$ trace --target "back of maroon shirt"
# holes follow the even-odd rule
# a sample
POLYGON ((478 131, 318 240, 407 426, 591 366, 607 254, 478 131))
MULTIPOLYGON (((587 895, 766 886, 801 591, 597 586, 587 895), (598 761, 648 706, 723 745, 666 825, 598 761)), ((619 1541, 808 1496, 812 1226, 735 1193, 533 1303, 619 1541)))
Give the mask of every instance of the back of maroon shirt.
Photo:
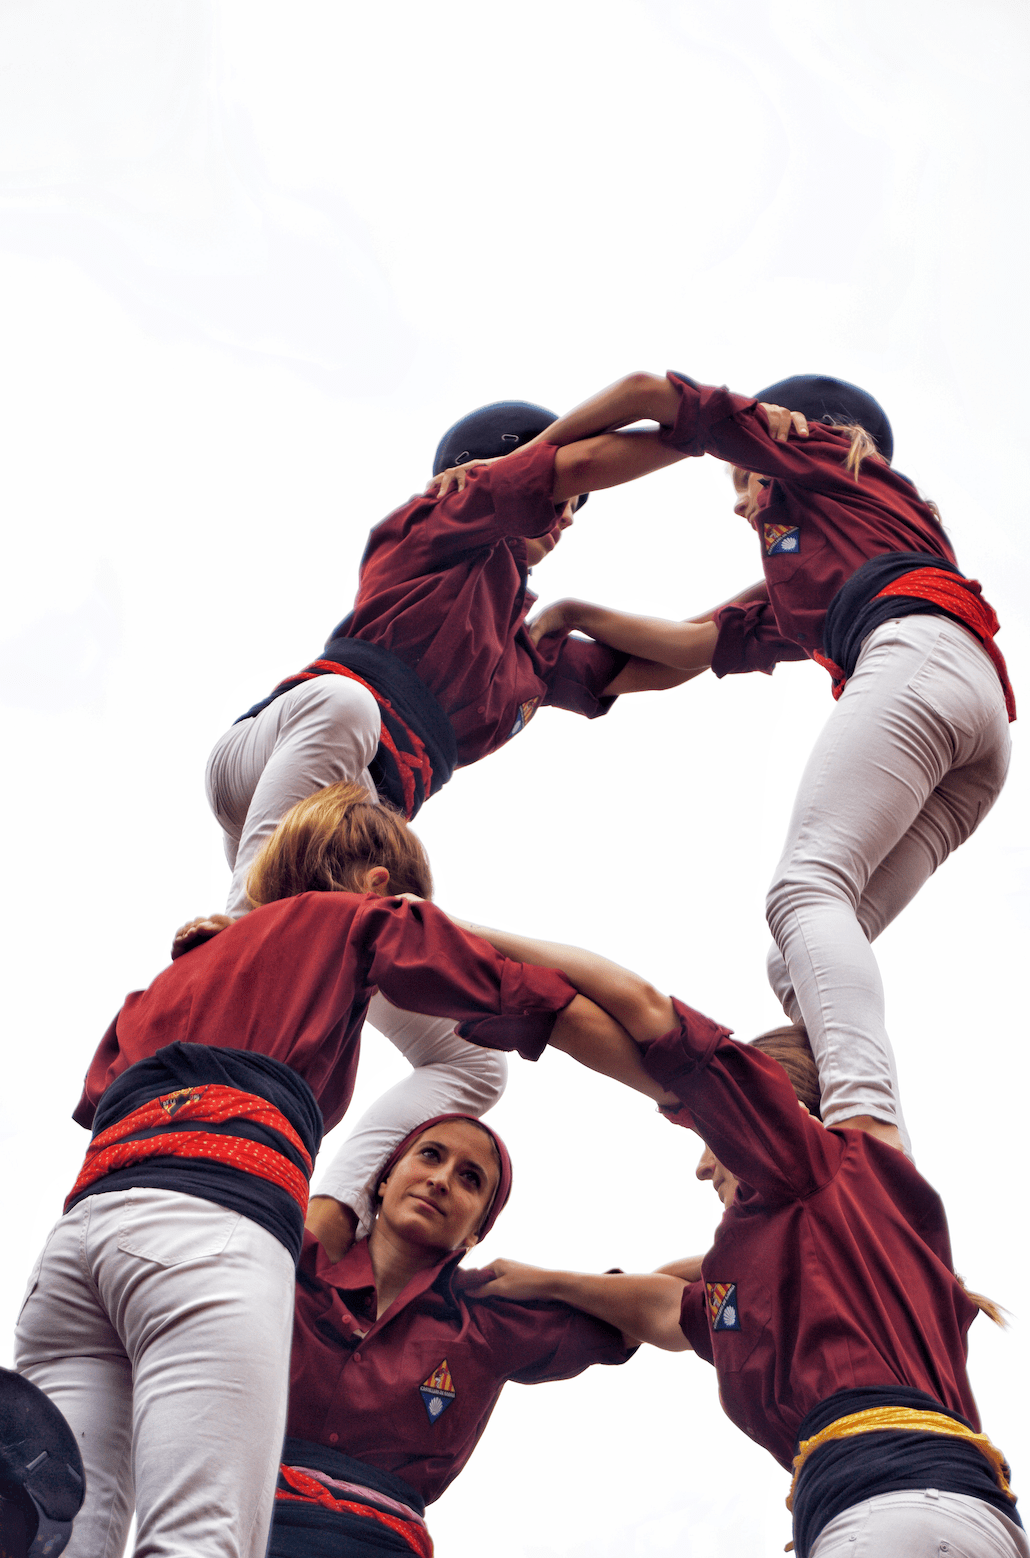
POLYGON ((857 1129, 829 1130, 802 1110, 782 1066, 757 1051, 731 1041, 728 1031, 676 1001, 681 1026, 649 1047, 644 1059, 647 1070, 683 1100, 717 1159, 742 1182, 702 1265, 702 1280, 685 1289, 680 1323, 693 1348, 717 1367, 721 1403, 733 1421, 789 1468, 800 1421, 812 1407, 840 1389, 901 1383, 925 1392, 978 1425, 977 1411, 966 1371, 966 1332, 977 1311, 954 1275, 945 1212, 938 1196, 903 1154, 857 1129))
POLYGON ((768 600, 745 607, 725 607, 714 618, 721 631, 714 664, 717 673, 771 669, 778 659, 800 658, 821 648, 825 613, 836 592, 868 559, 894 552, 917 552, 955 561, 952 546, 932 511, 910 482, 878 458, 866 457, 857 477, 845 469, 851 436, 818 423, 811 424, 807 440, 792 434, 786 443, 777 443, 755 401, 720 388, 692 385, 673 373, 668 376, 681 395, 677 420, 663 438, 688 454, 710 453, 740 468, 774 478, 762 496, 757 522, 768 600))
POLYGON ((362 563, 354 609, 332 634, 381 644, 414 670, 448 715, 456 736, 459 767, 479 760, 517 734, 539 706, 554 705, 591 717, 606 713, 613 700, 601 695, 628 658, 597 644, 554 636, 537 649, 524 629, 525 616, 537 597, 526 588, 526 538, 544 536, 556 528, 557 515, 552 496, 556 446, 544 444, 503 457, 494 465, 472 470, 463 492, 452 491, 443 499, 420 495, 384 519, 371 533, 362 563))
POLYGON ((353 1092, 361 1030, 369 1001, 376 988, 401 1009, 454 1018, 471 1039, 480 1029, 489 1042, 543 1048, 556 1016, 576 994, 560 973, 507 960, 481 939, 460 930, 432 903, 347 893, 311 892, 260 907, 166 968, 146 990, 130 993, 91 1062, 74 1119, 88 1127, 105 1088, 129 1066, 176 1041, 260 1052, 290 1065, 312 1088, 329 1130, 344 1116, 353 1092))

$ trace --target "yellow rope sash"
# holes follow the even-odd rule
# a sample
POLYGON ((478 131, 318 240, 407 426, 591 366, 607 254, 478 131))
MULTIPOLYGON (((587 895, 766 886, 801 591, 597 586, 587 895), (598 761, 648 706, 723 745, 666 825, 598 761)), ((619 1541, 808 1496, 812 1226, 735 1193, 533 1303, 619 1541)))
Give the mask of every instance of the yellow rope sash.
POLYGON ((786 1504, 791 1512, 799 1473, 810 1455, 823 1444, 831 1440, 887 1430, 916 1431, 964 1440, 975 1445, 991 1464, 1002 1493, 1015 1503, 1015 1498, 1007 1481, 1008 1467, 1004 1457, 985 1434, 975 1432, 961 1423, 941 1413, 900 1406, 884 1406, 846 1415, 833 1422, 812 1437, 801 1442, 793 1463, 793 1476, 786 1504))

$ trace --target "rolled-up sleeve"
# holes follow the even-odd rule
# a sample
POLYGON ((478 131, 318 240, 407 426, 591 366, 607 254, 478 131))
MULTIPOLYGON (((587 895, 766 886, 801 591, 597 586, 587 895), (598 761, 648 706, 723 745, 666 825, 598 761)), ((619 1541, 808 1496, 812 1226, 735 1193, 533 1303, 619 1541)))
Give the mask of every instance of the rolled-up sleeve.
POLYGON ((590 718, 606 715, 616 700, 614 695, 605 696, 604 691, 629 661, 631 656, 586 639, 570 636, 563 641, 552 669, 544 674, 549 688, 543 700, 543 705, 557 707, 590 718))
POLYGON ((743 605, 727 605, 716 612, 713 619, 719 634, 710 666, 716 677, 751 672, 771 673, 779 661, 798 661, 807 657, 803 647, 780 633, 770 601, 766 598, 743 605))
POLYGON ((391 899, 371 899, 362 913, 361 937, 371 953, 367 978, 397 1007, 455 1019, 461 1037, 487 1048, 516 1051, 528 1059, 538 1059, 548 1041, 557 1015, 575 998, 575 989, 561 973, 504 958, 486 940, 457 928, 433 903, 391 899))

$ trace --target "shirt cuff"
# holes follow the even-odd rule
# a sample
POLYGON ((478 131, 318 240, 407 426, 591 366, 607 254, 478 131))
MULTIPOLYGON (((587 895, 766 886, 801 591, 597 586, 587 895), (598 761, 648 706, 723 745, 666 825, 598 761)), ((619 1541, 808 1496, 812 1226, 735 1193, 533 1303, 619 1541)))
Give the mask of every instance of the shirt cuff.
POLYGON ((660 1038, 641 1046, 643 1063, 648 1074, 668 1090, 682 1097, 680 1084, 685 1083, 693 1073, 707 1064, 721 1041, 731 1036, 732 1030, 720 1025, 673 997, 673 1006, 679 1020, 678 1025, 660 1038))
POLYGON ((501 978, 501 1013, 470 1020, 460 1025, 457 1030, 461 1037, 482 1047, 516 1052, 526 1060, 537 1061, 548 1044, 556 1018, 575 998, 577 991, 561 973, 534 965, 505 961, 501 978))

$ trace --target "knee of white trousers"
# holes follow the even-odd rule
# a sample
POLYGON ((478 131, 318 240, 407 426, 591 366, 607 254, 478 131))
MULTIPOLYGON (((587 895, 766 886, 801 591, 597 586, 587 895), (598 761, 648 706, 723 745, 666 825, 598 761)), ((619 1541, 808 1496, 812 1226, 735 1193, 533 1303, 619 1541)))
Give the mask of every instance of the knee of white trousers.
POLYGON ((767 976, 770 985, 785 1014, 792 1023, 803 1027, 803 1020, 792 982, 780 949, 774 942, 770 947, 767 957, 767 976))

